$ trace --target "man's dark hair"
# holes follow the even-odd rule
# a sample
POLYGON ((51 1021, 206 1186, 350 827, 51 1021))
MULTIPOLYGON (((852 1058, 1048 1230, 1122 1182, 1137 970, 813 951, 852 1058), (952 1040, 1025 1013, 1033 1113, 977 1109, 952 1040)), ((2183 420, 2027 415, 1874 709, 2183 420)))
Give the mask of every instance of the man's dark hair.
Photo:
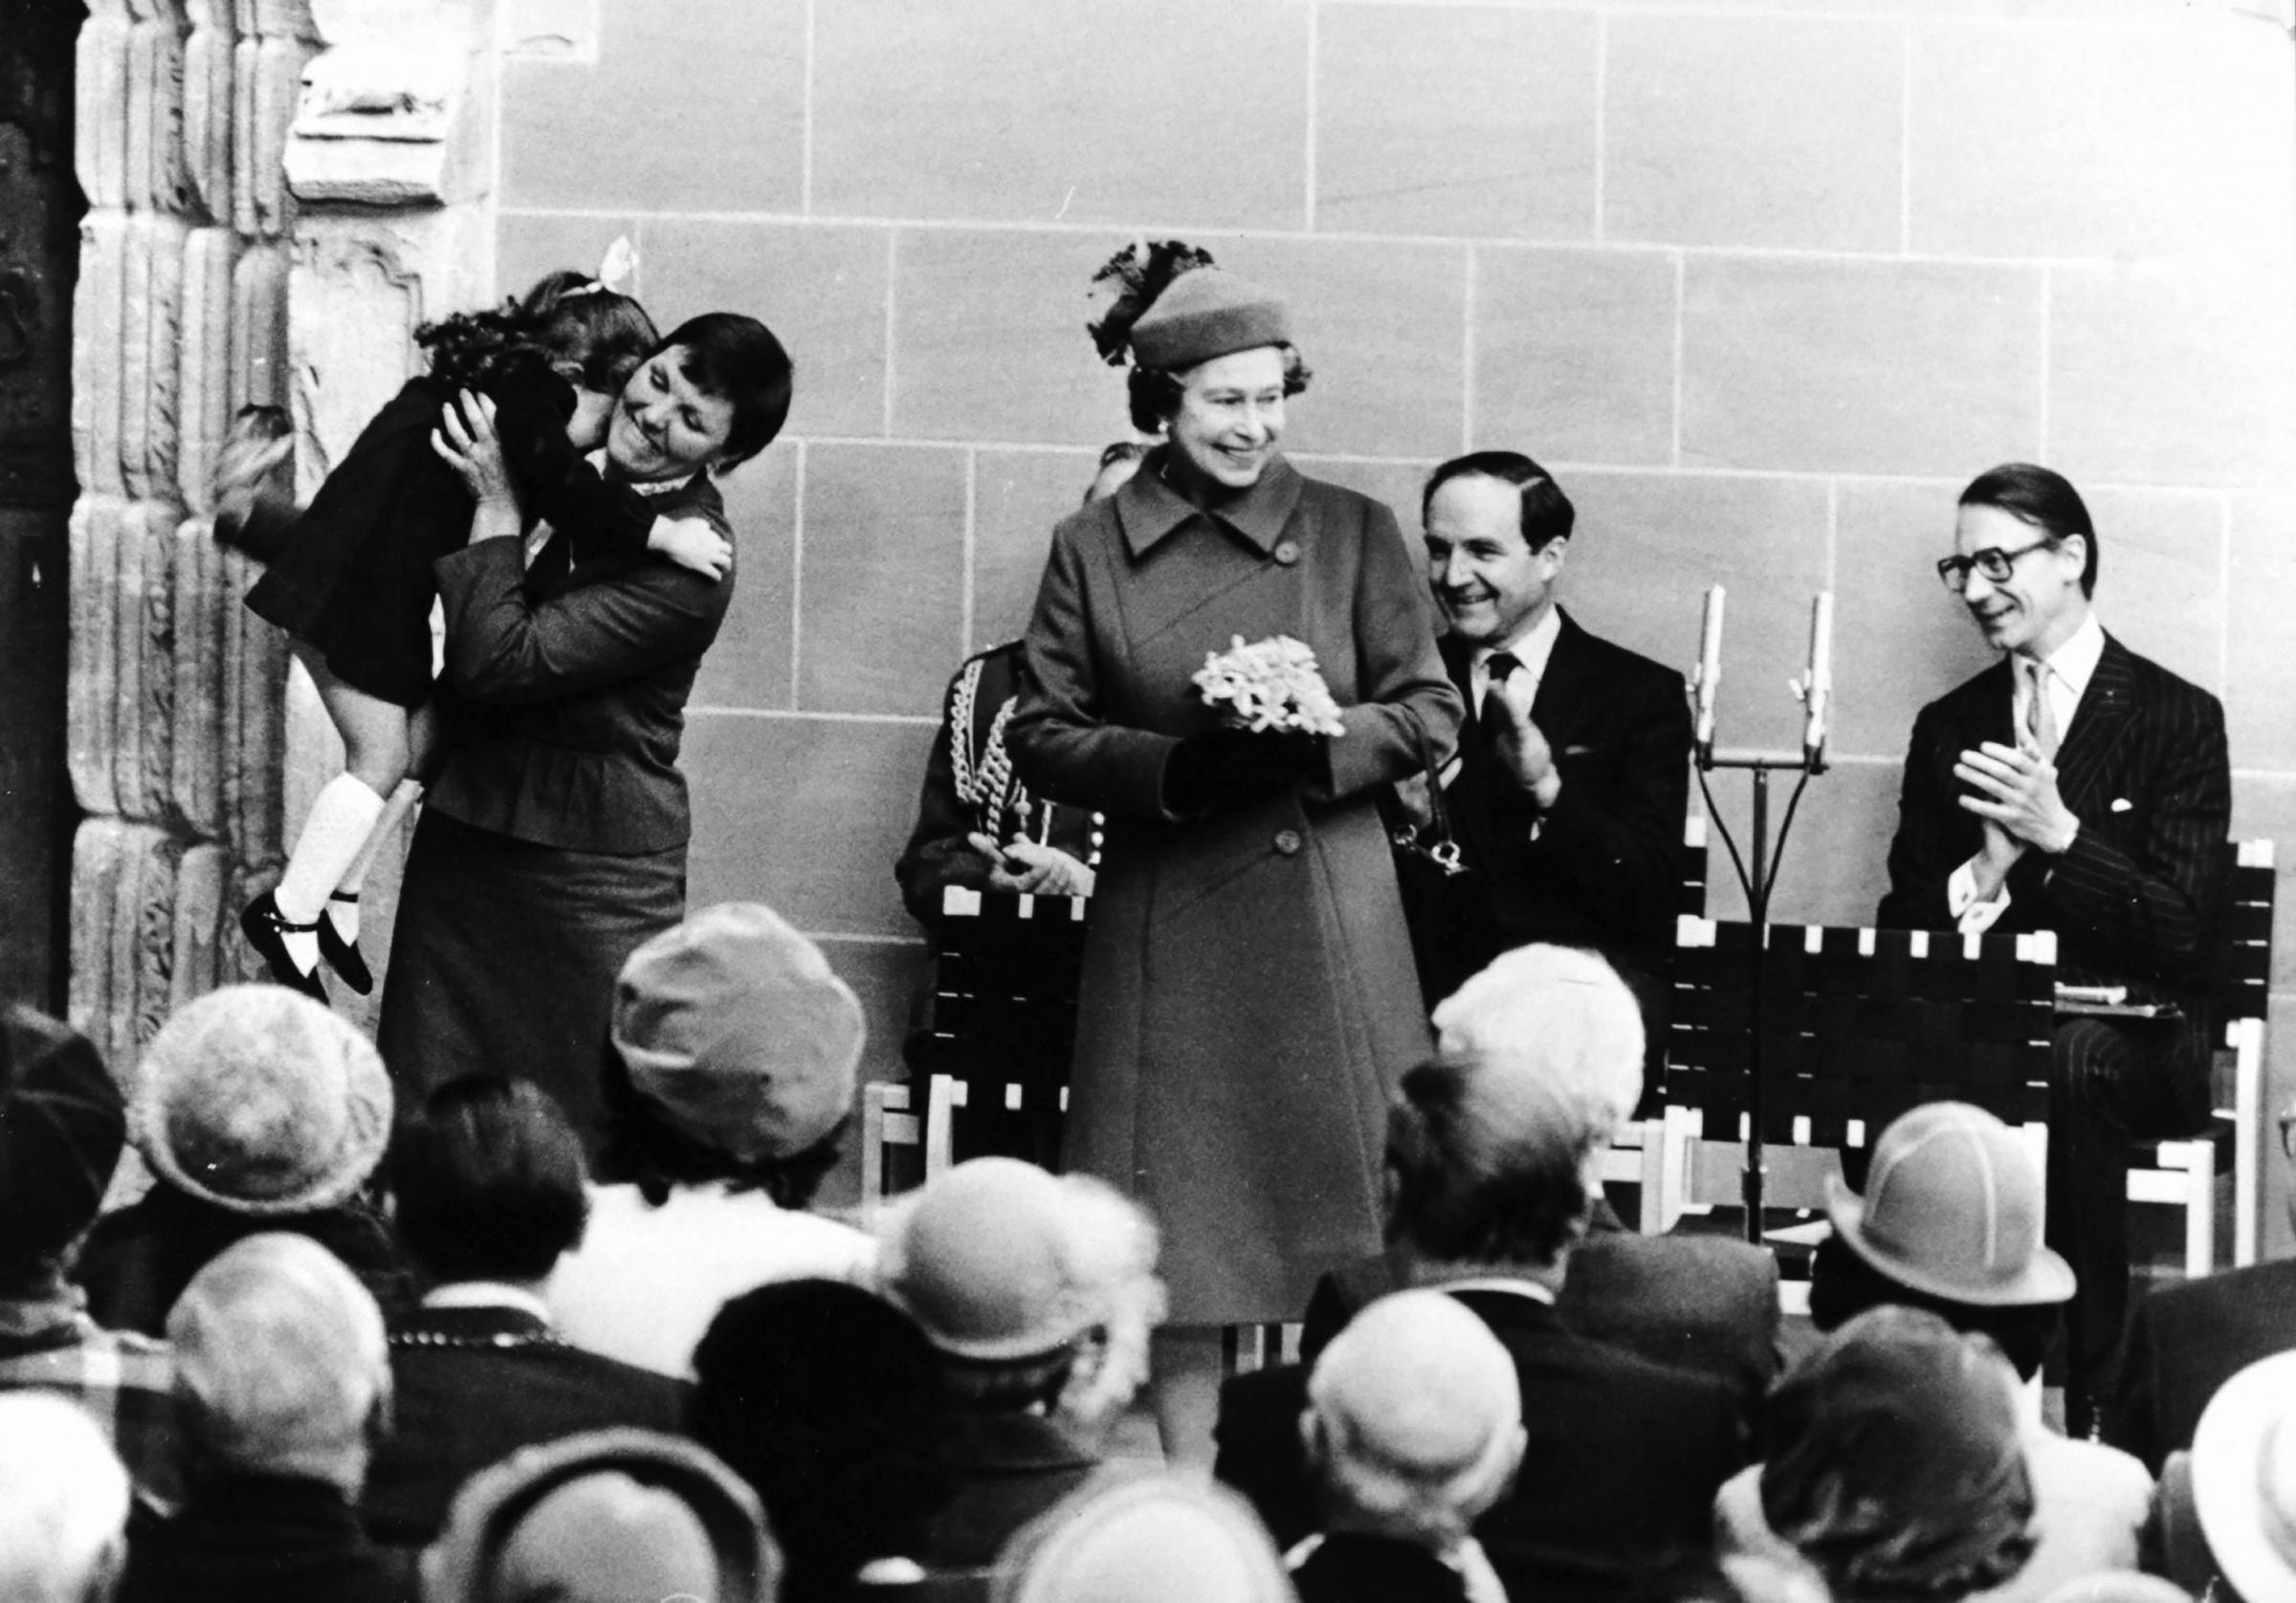
POLYGON ((1439 1058, 1411 1068, 1402 1080, 1400 1100, 1390 1108, 1385 1158, 1391 1188, 1386 1238, 1426 1262, 1548 1265, 1581 1233, 1590 1205, 1580 1169, 1585 1151, 1566 1117, 1521 1118, 1529 1099, 1478 1095, 1474 1077, 1488 1072, 1439 1058))
POLYGON ((782 344, 765 324, 739 313, 712 312, 690 318, 668 334, 647 360, 675 346, 683 351, 679 371, 705 394, 730 402, 734 413, 719 471, 730 470, 759 453, 777 437, 786 421, 793 393, 793 363, 782 344))
POLYGON ((532 1083, 475 1073, 444 1083, 395 1131, 385 1171, 396 1203, 396 1224, 403 1241, 427 1269, 441 1280, 539 1281, 581 1240, 588 1213, 582 1142, 556 1100, 532 1083))
POLYGON ((1885 1275, 1837 1235, 1819 1244, 1811 1266, 1810 1311, 1813 1324, 1821 1332, 1829 1332, 1871 1308, 1888 1305, 1933 1312, 1959 1332, 1989 1336, 2001 1350, 2021 1379, 2029 1380, 2039 1370, 2060 1326, 2063 1308, 2055 1304, 1989 1307, 1966 1304, 1918 1291, 1885 1275))
POLYGON ((785 1157, 745 1160, 699 1140, 661 1120, 633 1087, 625 1060, 609 1039, 604 1052, 601 1087, 605 1116, 605 1141, 596 1162, 596 1174, 605 1181, 635 1184, 644 1199, 658 1207, 676 1187, 722 1183, 731 1191, 762 1190, 778 1207, 794 1212, 808 1207, 824 1177, 839 1159, 850 1116, 845 1116, 819 1142, 785 1157))
POLYGON ((1525 454, 1503 450, 1484 450, 1453 458, 1436 467, 1423 491, 1422 520, 1424 525, 1434 494, 1447 482, 1469 475, 1489 477, 1516 487, 1520 496, 1520 530, 1528 549, 1535 553, 1556 539, 1569 539, 1575 528, 1575 507, 1545 469, 1525 454))
POLYGON ((2099 568, 2098 538, 2087 507, 2067 478, 2048 469, 2028 463, 2007 463, 1992 469, 1975 478, 1958 496, 1958 506, 1993 506, 2040 530, 2052 547, 2076 535, 2085 539, 2085 560, 2080 583, 2085 597, 2092 597, 2099 568))
POLYGON ((872 1293, 842 1283, 809 1280, 770 1285, 728 1301, 695 1349, 691 1424, 697 1439, 750 1483, 767 1508, 790 1562, 782 1595, 789 1603, 850 1596, 853 1572, 870 1560, 916 1553, 928 1520, 947 1500, 950 1488, 941 1455, 948 1423, 940 1359, 909 1316, 872 1293))

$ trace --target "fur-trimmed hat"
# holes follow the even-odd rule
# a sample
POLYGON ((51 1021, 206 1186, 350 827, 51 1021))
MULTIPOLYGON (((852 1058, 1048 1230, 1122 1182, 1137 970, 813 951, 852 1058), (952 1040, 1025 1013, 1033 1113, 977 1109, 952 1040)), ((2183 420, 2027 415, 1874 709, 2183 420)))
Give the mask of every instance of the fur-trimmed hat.
POLYGON ((623 965, 614 999, 610 1032, 635 1092, 663 1122, 695 1140, 746 1162, 789 1157, 822 1142, 851 1110, 866 1030, 861 1005, 815 944, 761 903, 725 903, 706 909, 640 946, 623 965))
POLYGON ((55 1254, 85 1231, 97 1216, 124 1142, 125 1113, 121 1093, 92 1044, 68 1025, 26 1007, 12 1006, 0 1015, 0 1265, 55 1254))
POLYGON ((141 1083, 130 1111, 130 1138, 157 1175, 169 1185, 230 1212, 257 1217, 285 1216, 333 1206, 354 1194, 377 1167, 388 1140, 393 1108, 391 1082, 374 1046, 351 1024, 308 997, 276 985, 233 985, 197 999, 176 1011, 141 1060, 141 1083))
POLYGON ((1293 343, 1287 304, 1277 294, 1208 265, 1182 273, 1172 280, 1130 327, 1130 343, 1135 361, 1140 367, 1169 371, 1184 369, 1224 355, 1263 346, 1293 343))

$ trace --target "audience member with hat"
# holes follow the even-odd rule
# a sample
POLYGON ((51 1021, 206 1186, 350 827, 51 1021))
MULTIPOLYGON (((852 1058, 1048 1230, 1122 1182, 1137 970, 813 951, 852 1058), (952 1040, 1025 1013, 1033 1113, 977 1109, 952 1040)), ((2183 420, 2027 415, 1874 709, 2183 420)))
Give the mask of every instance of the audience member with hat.
POLYGON ((2191 1449, 2171 1454, 2164 1466, 2159 1488, 2157 1566, 2171 1580, 2213 1603, 2285 1603, 2296 1596, 2296 1352, 2283 1352, 2258 1361, 2228 1379, 2208 1404, 2197 1424, 2191 1449))
POLYGON ((138 1517, 132 1524, 122 1603, 181 1603, 210 1599, 242 1603, 402 1603, 413 1593, 412 1570, 405 1556, 370 1545, 355 1509, 374 1437, 383 1426, 391 1388, 383 1315, 355 1276, 321 1246, 303 1236, 269 1232, 236 1241, 199 1271, 167 1318, 188 1444, 186 1504, 165 1521, 138 1517))
POLYGON ((807 1278, 866 1280, 874 1249, 863 1232, 804 1211, 838 1154, 854 1098, 865 1026, 859 1002, 814 944, 762 904, 732 902, 704 910, 638 947, 617 981, 605 1075, 606 1136, 583 1243, 561 1262, 550 1298, 564 1336, 581 1347, 662 1373, 686 1376, 695 1343, 726 1298, 770 1281, 807 1278))
MULTIPOLYGON (((1933 1312, 1955 1329, 1992 1338, 2026 1386, 2019 1393, 2020 1426, 2036 1503, 2034 1555, 2013 1579, 1984 1596, 1992 1603, 2033 1603, 2081 1575, 2134 1568, 2152 1493, 2152 1477, 2130 1455, 2089 1440, 2068 1440, 2043 1425, 2034 1380, 2060 1327, 2060 1309, 2075 1289, 2074 1272, 2061 1256, 2042 1242, 2042 1181, 2039 1166, 2020 1135, 1988 1111, 1966 1104, 1944 1102, 1918 1107, 1892 1122, 1874 1145, 1863 1197, 1835 1180, 1828 1211, 1836 1234, 1820 1247, 1813 1268, 1811 1313, 1820 1330, 1834 1330, 1869 1308, 1888 1303, 1933 1312)), ((1725 1511, 1747 1508, 1755 1496, 1752 1471, 1722 1493, 1725 1511)))
MULTIPOLYGON (((1778 1372, 1780 1323, 1776 1259, 1764 1248, 1713 1237, 1644 1236, 1624 1227, 1601 1191, 1601 1164, 1642 1096, 1645 1036, 1634 995, 1601 955, 1575 949, 1536 944, 1506 952, 1443 1001, 1432 1015, 1444 1057, 1475 1074, 1518 1077, 1552 1087, 1560 1128, 1581 1146, 1591 1204, 1585 1238, 1573 1252, 1556 1305, 1572 1330, 1667 1365, 1716 1374, 1730 1385, 1750 1416, 1778 1372)), ((1300 1350, 1310 1363, 1358 1307, 1404 1284, 1403 1268, 1389 1251, 1335 1268, 1319 1282, 1306 1310, 1300 1350)))
POLYGON ((473 1478, 455 1501, 445 1532, 423 1559, 423 1603, 652 1603, 656 1599, 683 1599, 693 1603, 777 1603, 783 1558, 752 1491, 708 1452, 688 1441, 634 1428, 585 1433, 524 1450, 473 1478))
POLYGON ((881 1275, 889 1298, 915 1317, 939 1355, 953 1405, 946 1457, 954 1482, 954 1499, 933 1523, 925 1559, 937 1570, 988 1566, 1013 1532, 1083 1483, 1098 1462, 1096 1436, 1146 1379, 1150 1334, 1162 1312, 1162 1288, 1155 1274, 1157 1236, 1143 1212, 1100 1183, 1084 1176, 1056 1177, 1015 1158, 986 1157, 960 1164, 888 1213, 882 1228, 881 1275))
POLYGON ((176 1299, 201 1267, 232 1243, 256 1232, 293 1232, 314 1239, 358 1274, 384 1307, 399 1307, 412 1299, 411 1279, 390 1230, 362 1195, 388 1142, 393 1108, 391 1083, 375 1049, 352 1024, 305 996, 275 985, 232 985, 178 1008, 143 1055, 128 1115, 128 1134, 157 1181, 144 1198, 97 1223, 74 1269, 99 1324, 158 1335, 176 1299))
POLYGON ((1302 1603, 1505 1603, 1506 1593, 1469 1528, 1509 1489, 1526 1445, 1518 1380, 1508 1351, 1473 1313, 1438 1290, 1413 1290, 1384 1298, 1359 1313, 1315 1362, 1302 1426, 1322 1527, 1287 1557, 1302 1603))
POLYGON ((992 1581, 991 1603, 1295 1603, 1296 1596, 1274 1547, 1248 1506, 1227 1490, 1181 1471, 1131 1475, 1109 1470, 1018 1533, 1000 1559, 992 1581))
POLYGON ((717 1316, 694 1355, 696 1379, 692 1414, 695 1436, 752 1487, 769 1510, 789 1564, 783 1590, 785 1603, 831 1603, 909 1595, 922 1581, 927 1521, 948 1497, 948 1475, 942 1461, 947 1404, 938 1359, 910 1317, 871 1292, 840 1282, 810 1280, 771 1285, 736 1298, 717 1316))
MULTIPOLYGON (((2156 1286, 2135 1298, 2130 1316, 2117 1384, 2105 1411, 2105 1439, 2130 1451, 2156 1474, 2168 1454, 2191 1446, 2200 1415, 2226 1379, 2269 1355, 2296 1349, 2296 1260, 2285 1259, 2156 1286)), ((2296 1105, 2280 1121, 2284 1153, 2296 1171, 2296 1105)), ((2296 1224, 2296 1185, 2288 1193, 2289 1219, 2296 1224)))
POLYGON ((86 1295, 67 1278, 77 1248, 97 1218, 124 1145, 125 1114, 119 1088, 90 1043, 68 1025, 28 1008, 13 1005, 0 1015, 0 1394, 31 1387, 70 1395, 100 1423, 145 1498, 169 1505, 179 1493, 179 1436, 171 1369, 164 1344, 144 1334, 101 1329, 85 1311, 86 1295))
POLYGON ((122 1571, 131 1495, 128 1474, 99 1423, 83 1409, 63 1396, 35 1391, 13 1391, 0 1395, 0 1597, 14 1603, 110 1603, 122 1571))
MULTIPOLYGON (((1481 1073, 1470 1065, 1439 1059, 1407 1072, 1389 1118, 1389 1238, 1412 1279, 1452 1294, 1489 1327, 1515 1362, 1529 1443, 1513 1489, 1478 1521, 1475 1531, 1511 1596, 1558 1603, 1615 1597, 1651 1571, 1710 1545, 1714 1493, 1747 1460, 1739 1402, 1720 1378, 1664 1367, 1574 1331, 1556 1305, 1590 1210, 1583 1143, 1574 1112, 1554 1086, 1535 1077, 1481 1073)), ((1291 1366, 1235 1377, 1223 1390, 1216 1474, 1247 1495, 1280 1543, 1294 1543, 1316 1527, 1297 1423, 1307 1395, 1307 1374, 1291 1366)))
POLYGON ((1716 1541, 1724 1553, 1790 1548, 1821 1571, 1837 1603, 1898 1603, 1916 1598, 1947 1603, 1987 1596, 2020 1573, 2036 1548, 2033 1495, 2018 1419, 2014 1374, 1990 1339, 1959 1333, 1932 1312, 1886 1306, 1862 1314, 1831 1334, 1781 1382, 1764 1415, 1765 1456, 1752 1504, 1732 1497, 1716 1503, 1716 1541))
POLYGON ((1115 1185, 1149 1208, 1162 1232, 1173 1320, 1159 1331, 1154 1398, 1167 1455, 1200 1460, 1216 1406, 1224 1325, 1294 1318, 1323 1267, 1377 1247, 1380 1200, 1376 1160, 1385 1092, 1431 1042, 1379 802, 1392 784, 1449 758, 1462 709, 1435 648, 1432 597, 1388 507, 1353 490, 1300 474, 1280 449, 1289 405, 1308 383, 1286 301, 1178 240, 1129 246, 1095 277, 1118 291, 1091 332, 1104 360, 1124 364, 1134 426, 1162 438, 1125 487, 1058 524, 1026 639, 1024 689, 1005 734, 1017 775, 1034 792, 1109 815, 1083 962, 1063 1162, 1115 1185), (1291 727, 1248 727, 1207 701, 1197 680, 1210 656, 1281 635, 1312 651, 1330 713, 1291 727))
POLYGON ((556 1333, 544 1301, 548 1281, 561 1257, 580 1241, 588 1206, 581 1139, 552 1096, 532 1082, 471 1075, 440 1085, 395 1135, 386 1166, 400 1238, 431 1283, 419 1307, 389 1321, 394 1397, 391 1430, 378 1446, 362 1504, 370 1536, 393 1546, 421 1546, 437 1534, 457 1489, 468 1477, 519 1448, 586 1431, 625 1425, 676 1433, 683 1427, 684 1400, 674 1379, 573 1348, 556 1333))

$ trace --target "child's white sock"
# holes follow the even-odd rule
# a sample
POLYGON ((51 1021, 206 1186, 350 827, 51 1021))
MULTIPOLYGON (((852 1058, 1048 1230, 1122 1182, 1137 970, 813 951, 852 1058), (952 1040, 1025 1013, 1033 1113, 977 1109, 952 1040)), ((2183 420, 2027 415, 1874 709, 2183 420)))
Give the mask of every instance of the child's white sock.
MULTIPOLYGON (((346 772, 329 782, 316 799, 274 895, 280 916, 297 925, 315 923, 330 893, 364 847, 385 806, 385 800, 364 781, 346 772)), ((309 973, 320 962, 316 931, 282 931, 283 945, 299 969, 309 973)))
POLYGON ((384 806, 362 849, 334 889, 343 896, 329 895, 322 912, 345 944, 356 944, 360 928, 360 905, 357 896, 384 843, 392 838, 422 797, 425 788, 419 780, 408 779, 401 780, 384 806))

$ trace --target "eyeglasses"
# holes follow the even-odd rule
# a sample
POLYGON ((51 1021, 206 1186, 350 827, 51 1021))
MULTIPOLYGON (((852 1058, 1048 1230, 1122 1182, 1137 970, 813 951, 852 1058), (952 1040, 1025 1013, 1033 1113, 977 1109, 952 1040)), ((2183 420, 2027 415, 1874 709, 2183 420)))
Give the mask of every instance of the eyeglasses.
POLYGON ((2016 561, 2026 555, 2052 545, 2052 541, 2046 538, 2009 552, 1998 548, 1983 548, 1968 557, 1956 556, 1941 560, 1936 565, 1937 572, 1946 588, 1957 595, 1964 591, 1970 573, 1975 570, 1993 583, 2004 583, 2012 578, 2016 561))

